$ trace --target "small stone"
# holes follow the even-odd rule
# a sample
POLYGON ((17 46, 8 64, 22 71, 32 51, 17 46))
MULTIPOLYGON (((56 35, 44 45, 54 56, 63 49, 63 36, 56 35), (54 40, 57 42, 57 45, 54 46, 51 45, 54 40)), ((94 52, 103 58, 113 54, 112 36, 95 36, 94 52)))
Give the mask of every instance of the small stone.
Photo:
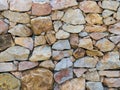
POLYGON ((50 3, 46 2, 42 3, 41 1, 39 2, 33 2, 32 5, 32 15, 40 16, 45 15, 49 15, 51 12, 52 7, 51 7, 50 3))
POLYGON ((2 73, 0 74, 0 88, 1 90, 20 90, 20 87, 21 87, 21 83, 20 83, 20 80, 14 77, 12 74, 9 73, 2 73), (10 80, 8 81, 8 80, 10 80), (9 82, 10 81, 10 82, 9 82))
POLYGON ((104 55, 101 51, 95 50, 87 50, 86 53, 88 56, 103 56, 104 55))
POLYGON ((46 41, 45 36, 39 35, 41 36, 35 36, 35 40, 34 43, 35 41, 35 46, 44 45, 46 44, 46 41))
POLYGON ((77 59, 83 57, 84 57, 85 53, 85 50, 81 48, 77 48, 73 53, 73 56, 77 59))
POLYGON ((103 82, 106 86, 111 87, 116 87, 116 88, 120 87, 120 78, 105 78, 103 82))
POLYGON ((51 33, 47 33, 45 36, 46 40, 49 45, 51 45, 55 43, 56 39, 55 35, 51 33))
POLYGON ((108 38, 112 41, 112 42, 116 44, 120 42, 120 36, 112 36, 108 38))
POLYGON ((7 10, 9 8, 8 3, 8 1, 6 0, 0 0, 0 11, 5 10, 7 10))
POLYGON ((88 33, 86 32, 80 32, 79 35, 80 37, 84 37, 88 36, 88 33))
POLYGON ((97 4, 95 1, 83 1, 81 2, 80 3, 79 8, 85 13, 101 13, 102 11, 102 10, 97 4))
POLYGON ((54 24, 54 28, 55 32, 58 32, 59 28, 62 26, 62 22, 60 21, 54 21, 53 24, 54 24))
POLYGON ((62 30, 59 30, 56 34, 56 38, 59 39, 66 39, 70 37, 70 33, 66 32, 62 30))
POLYGON ((65 57, 67 57, 72 56, 73 50, 72 49, 70 50, 58 51, 54 51, 53 49, 52 54, 53 61, 54 60, 59 60, 65 57))
POLYGON ((104 19, 103 20, 104 24, 106 25, 110 25, 115 23, 117 21, 112 17, 108 17, 104 19))
POLYGON ((82 25, 75 25, 75 26, 68 24, 64 24, 62 28, 64 28, 62 29, 70 33, 77 33, 81 32, 84 28, 84 26, 82 25))
POLYGON ((41 67, 52 70, 55 68, 55 64, 51 61, 53 60, 48 60, 41 62, 39 65, 39 67, 41 67))
POLYGON ((81 58, 75 61, 74 66, 75 67, 80 67, 93 68, 95 67, 98 61, 98 59, 96 58, 94 58, 86 56, 86 57, 81 58))
POLYGON ((10 62, 8 63, 0 63, 0 68, 1 66, 0 71, 0 72, 4 72, 15 71, 17 70, 17 66, 10 62))
POLYGON ((106 9, 115 10, 116 11, 119 5, 119 2, 117 1, 102 1, 102 8, 106 9))
POLYGON ((14 44, 11 34, 7 34, 3 35, 0 35, 0 51, 4 50, 12 46, 14 46, 14 44))
POLYGON ((77 48, 79 43, 79 39, 78 34, 71 34, 69 40, 70 38, 70 44, 73 48, 77 48))
POLYGON ((69 69, 64 69, 60 71, 55 73, 54 76, 55 81, 59 84, 60 84, 68 80, 73 78, 73 73, 71 68, 67 68, 69 69))
POLYGON ((23 61, 19 63, 18 70, 21 71, 31 69, 37 66, 38 66, 38 62, 33 62, 27 61, 23 61))
POLYGON ((30 22, 30 18, 28 14, 26 13, 22 13, 10 11, 5 11, 1 14, 5 17, 8 18, 11 22, 22 23, 29 23, 30 22))
POLYGON ((44 46, 35 47, 31 57, 30 56, 30 61, 37 61, 48 60, 51 56, 51 47, 46 45, 42 45, 44 46))
POLYGON ((81 77, 87 70, 83 68, 78 68, 80 69, 74 69, 73 71, 77 77, 81 77))
POLYGON ((15 44, 17 44, 27 48, 31 50, 33 49, 33 39, 29 37, 16 37, 15 40, 15 44))
POLYGON ((100 81, 100 79, 99 75, 97 71, 93 71, 91 72, 87 72, 85 75, 86 80, 98 82, 96 81, 100 81))
POLYGON ((119 71, 99 71, 99 75, 101 76, 112 77, 119 77, 120 76, 119 72, 120 73, 119 71))
POLYGON ((61 61, 56 64, 55 69, 57 71, 71 67, 73 64, 70 58, 63 58, 61 61))
POLYGON ((31 8, 32 4, 32 0, 10 0, 10 10, 17 11, 29 11, 31 8))
POLYGON ((86 48, 84 49, 92 50, 93 48, 93 44, 91 39, 89 38, 82 38, 84 39, 80 39, 79 42, 79 47, 86 48))
POLYGON ((60 86, 60 90, 85 90, 85 79, 83 78, 76 78, 71 80, 66 82, 60 86))
POLYGON ((119 34, 120 36, 120 22, 119 22, 115 24, 110 26, 109 27, 108 31, 111 33, 115 34, 119 34))
POLYGON ((53 11, 51 16, 52 20, 59 20, 63 17, 64 13, 63 11, 53 11))
POLYGON ((37 35, 41 34, 42 32, 46 32, 52 30, 53 29, 52 24, 51 18, 48 16, 44 17, 38 17, 31 20, 31 23, 34 34, 37 35))
POLYGON ((79 9, 71 9, 71 8, 67 10, 64 15, 62 19, 61 20, 69 24, 77 25, 80 24, 85 24, 85 20, 81 10, 79 9))
POLYGON ((92 25, 88 26, 88 24, 85 28, 85 31, 88 32, 102 32, 107 31, 107 27, 106 26, 94 25, 90 26, 92 25))
POLYGON ((52 49, 60 50, 69 49, 71 48, 68 40, 59 40, 53 44, 52 49))
POLYGON ((67 8, 73 6, 77 5, 79 4, 75 1, 77 0, 71 0, 69 3, 69 0, 52 0, 50 1, 52 8, 52 10, 55 10, 67 8))
POLYGON ((21 79, 22 83, 22 85, 21 89, 24 90, 40 90, 38 89, 45 90, 52 90, 53 86, 53 75, 51 71, 46 69, 40 68, 36 68, 38 69, 35 69, 24 72, 24 74, 21 79))
POLYGON ((7 33, 8 29, 8 24, 6 23, 2 20, 0 20, 0 34, 4 34, 7 33))
POLYGON ((112 15, 113 13, 114 15, 114 11, 106 10, 105 9, 102 13, 102 15, 105 19, 106 18, 112 15))
POLYGON ((99 48, 101 50, 99 51, 105 52, 110 51, 115 47, 114 43, 113 43, 107 39, 105 38, 102 39, 98 41, 97 42, 95 46, 99 48))
POLYGON ((13 35, 18 36, 22 36, 23 37, 32 35, 32 31, 26 26, 21 24, 19 24, 15 26, 8 31, 10 33, 13 35))
POLYGON ((98 14, 88 14, 85 19, 86 19, 87 23, 91 25, 98 24, 103 24, 102 17, 98 14))
POLYGON ((87 89, 90 90, 104 90, 103 86, 101 82, 87 82, 86 85, 87 89))

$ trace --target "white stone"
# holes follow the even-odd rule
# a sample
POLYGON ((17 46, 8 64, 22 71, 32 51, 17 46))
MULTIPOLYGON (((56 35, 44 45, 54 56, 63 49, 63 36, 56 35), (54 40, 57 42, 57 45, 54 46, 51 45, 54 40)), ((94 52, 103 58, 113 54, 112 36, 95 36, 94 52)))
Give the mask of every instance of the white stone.
POLYGON ((54 26, 54 30, 57 32, 62 25, 62 22, 60 21, 54 21, 53 24, 54 26))
POLYGON ((102 13, 102 15, 105 19, 106 18, 112 15, 113 13, 114 15, 114 11, 106 10, 105 9, 102 13))
POLYGON ((66 32, 62 30, 59 30, 56 34, 56 38, 59 39, 66 39, 70 37, 70 33, 66 32))
POLYGON ((5 10, 9 9, 8 8, 8 0, 0 0, 0 11, 5 10))

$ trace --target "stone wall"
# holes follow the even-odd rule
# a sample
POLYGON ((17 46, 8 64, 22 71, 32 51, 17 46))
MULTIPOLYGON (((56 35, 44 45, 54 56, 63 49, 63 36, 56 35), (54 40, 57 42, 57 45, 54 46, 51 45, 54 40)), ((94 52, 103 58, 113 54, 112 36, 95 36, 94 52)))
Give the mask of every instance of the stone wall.
POLYGON ((120 2, 116 0, 69 0, 0 0, 0 90, 120 90, 120 2))

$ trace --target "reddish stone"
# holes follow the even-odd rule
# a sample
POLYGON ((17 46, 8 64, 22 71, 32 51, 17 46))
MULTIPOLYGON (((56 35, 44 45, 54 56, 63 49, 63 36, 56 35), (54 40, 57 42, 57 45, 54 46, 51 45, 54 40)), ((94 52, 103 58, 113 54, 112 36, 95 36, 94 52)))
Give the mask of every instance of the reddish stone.
POLYGON ((5 33, 7 32, 8 28, 8 23, 7 25, 4 21, 0 20, 0 34, 5 33))
POLYGON ((77 48, 79 43, 79 38, 77 34, 71 34, 70 37, 70 43, 73 48, 77 48))

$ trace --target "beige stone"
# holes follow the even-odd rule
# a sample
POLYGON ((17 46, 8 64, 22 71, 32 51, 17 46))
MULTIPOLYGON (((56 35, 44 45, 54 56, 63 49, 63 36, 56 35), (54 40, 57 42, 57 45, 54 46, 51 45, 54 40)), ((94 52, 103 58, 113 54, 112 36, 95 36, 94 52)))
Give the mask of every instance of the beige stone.
POLYGON ((45 36, 47 43, 50 45, 54 44, 56 40, 55 34, 51 33, 47 33, 45 36))
POLYGON ((116 23, 116 20, 112 17, 108 17, 104 19, 103 20, 104 24, 106 25, 110 25, 116 23))
POLYGON ((104 55, 101 51, 95 50, 87 50, 86 53, 88 56, 103 56, 104 55))
POLYGON ((7 33, 8 29, 8 24, 6 23, 2 20, 0 20, 0 34, 4 34, 7 33))
POLYGON ((77 59, 83 57, 84 57, 85 53, 85 50, 81 48, 77 48, 73 53, 73 56, 77 59))
POLYGON ((63 11, 54 11, 50 14, 53 14, 51 16, 52 20, 59 20, 63 17, 64 13, 63 11))
POLYGON ((34 46, 35 44, 35 46, 44 45, 46 44, 46 41, 45 36, 41 35, 39 36, 35 36, 34 46))
POLYGON ((83 68, 77 68, 79 69, 74 69, 73 71, 77 77, 80 77, 88 70, 83 68))
POLYGON ((77 48, 79 43, 79 39, 78 34, 71 34, 69 40, 70 38, 70 43, 71 47, 76 48, 77 48))
POLYGON ((0 0, 0 11, 7 10, 9 8, 7 0, 0 0))
POLYGON ((119 77, 120 76, 120 72, 118 71, 99 71, 99 75, 101 76, 112 77, 119 77))

